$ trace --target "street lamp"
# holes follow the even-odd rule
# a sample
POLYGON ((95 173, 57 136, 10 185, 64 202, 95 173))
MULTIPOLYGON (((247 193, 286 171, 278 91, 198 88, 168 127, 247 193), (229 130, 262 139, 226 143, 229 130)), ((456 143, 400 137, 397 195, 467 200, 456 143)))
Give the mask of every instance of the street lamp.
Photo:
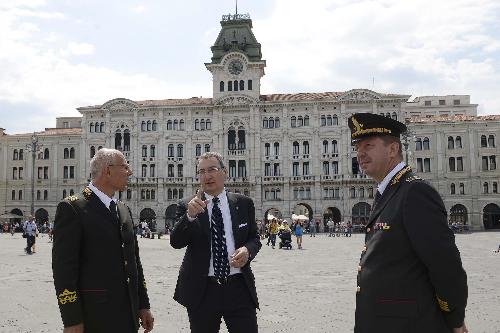
POLYGON ((34 204, 35 192, 34 188, 35 176, 35 161, 37 152, 39 152, 42 146, 42 145, 38 143, 38 138, 35 132, 31 137, 31 144, 26 144, 26 149, 32 153, 32 168, 31 189, 31 207, 30 211, 32 216, 34 216, 34 204))
POLYGON ((414 137, 414 133, 409 129, 410 119, 408 118, 405 119, 406 131, 402 133, 403 142, 402 143, 404 147, 405 151, 405 162, 407 166, 408 164, 408 153, 409 141, 413 139, 414 137))

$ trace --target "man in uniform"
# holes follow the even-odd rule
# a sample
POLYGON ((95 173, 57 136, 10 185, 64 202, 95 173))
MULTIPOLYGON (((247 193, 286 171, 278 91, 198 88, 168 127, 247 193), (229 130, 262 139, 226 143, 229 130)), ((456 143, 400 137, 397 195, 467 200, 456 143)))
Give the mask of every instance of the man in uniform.
POLYGON ((445 208, 442 199, 435 189, 412 172, 410 167, 402 162, 400 135, 407 127, 398 121, 371 113, 359 113, 349 118, 348 122, 351 132, 352 143, 356 146, 358 162, 363 172, 374 179, 379 184, 366 230, 365 242, 358 267, 355 324, 354 333, 390 333, 413 332, 438 333, 450 332, 457 333, 467 332, 464 321, 468 290, 466 274, 462 266, 459 252, 455 244, 454 234, 448 227, 445 208))
POLYGON ((255 209, 253 201, 246 196, 226 191, 224 184, 227 174, 221 155, 214 152, 208 152, 200 156, 197 169, 201 187, 196 196, 182 199, 177 206, 177 221, 171 233, 170 242, 175 249, 187 247, 175 290, 174 299, 187 308, 192 333, 218 333, 222 317, 230 333, 258 333, 256 311, 258 303, 254 277, 249 262, 254 259, 261 247, 260 239, 255 220, 255 209))
POLYGON ((121 202, 113 198, 115 192, 126 190, 128 178, 132 173, 122 153, 118 150, 102 148, 96 153, 90 163, 92 181, 81 193, 66 198, 58 205, 53 229, 54 239, 52 257, 52 264, 55 287, 65 333, 106 333, 110 332, 137 333, 139 326, 139 318, 146 333, 153 329, 153 318, 149 309, 149 300, 132 219, 129 209, 121 202))

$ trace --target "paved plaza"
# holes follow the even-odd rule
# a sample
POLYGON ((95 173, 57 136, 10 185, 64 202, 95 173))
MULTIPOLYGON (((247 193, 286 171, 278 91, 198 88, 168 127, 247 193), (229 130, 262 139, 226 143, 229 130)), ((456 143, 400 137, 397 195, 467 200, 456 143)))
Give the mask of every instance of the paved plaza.
MULTIPOLYGON (((353 332, 356 280, 356 270, 363 241, 363 235, 355 235, 351 238, 330 238, 323 234, 311 239, 307 234, 304 238, 304 250, 274 250, 264 244, 262 250, 252 264, 255 275, 261 309, 258 313, 259 331, 264 333, 285 332, 305 332, 312 333, 335 332, 353 332)), ((62 325, 56 302, 51 271, 51 246, 46 235, 37 239, 37 253, 31 256, 23 254, 24 241, 20 235, 0 234, 0 333, 60 332, 62 325)), ((500 233, 484 233, 457 235, 457 242, 468 274, 469 296, 466 320, 471 333, 500 333, 500 254, 492 253, 500 242, 500 233)), ((141 256, 147 280, 153 313, 156 318, 154 332, 165 333, 190 332, 186 311, 172 299, 178 271, 184 251, 171 249, 167 236, 160 240, 140 239, 141 256)), ((224 327, 220 332, 228 332, 224 327)))

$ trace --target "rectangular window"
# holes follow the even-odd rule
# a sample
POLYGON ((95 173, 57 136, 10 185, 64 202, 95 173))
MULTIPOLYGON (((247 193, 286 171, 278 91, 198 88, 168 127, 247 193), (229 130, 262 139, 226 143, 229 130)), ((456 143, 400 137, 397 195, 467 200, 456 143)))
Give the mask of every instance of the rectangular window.
POLYGON ((482 171, 488 171, 488 157, 484 156, 482 158, 482 171))
POLYGON ((48 167, 44 167, 44 179, 49 179, 49 169, 48 167))
POLYGON ((298 176, 299 174, 299 164, 298 162, 294 162, 293 164, 292 173, 293 171, 293 176, 298 176))
POLYGON ((454 101, 453 99, 453 104, 456 105, 460 105, 460 100, 459 99, 455 99, 454 101))
POLYGON ((252 90, 253 88, 253 84, 252 80, 248 80, 248 90, 252 90))
POLYGON ((461 171, 465 170, 463 168, 463 158, 461 157, 457 157, 457 171, 461 171))
POLYGON ((155 164, 151 164, 150 167, 150 177, 155 177, 155 164))
POLYGON ((423 172, 423 162, 422 158, 417 158, 417 172, 423 172))
POLYGON ((74 166, 70 166, 69 173, 69 175, 70 179, 74 179, 75 177, 75 168, 74 166))
POLYGON ((424 105, 427 106, 431 106, 431 101, 428 100, 424 102, 424 105))
POLYGON ((42 179, 43 177, 43 167, 38 167, 38 179, 42 179))
POLYGON ((308 176, 309 174, 309 162, 304 162, 303 165, 303 174, 304 176, 308 176))
POLYGON ((425 158, 424 161, 424 172, 431 172, 431 163, 430 158, 425 158))
POLYGON ((265 176, 271 176, 271 168, 270 163, 265 163, 265 176))
POLYGON ((439 105, 446 105, 445 100, 439 100, 439 105))
POLYGON ((230 160, 229 163, 229 177, 233 178, 237 177, 236 161, 234 160, 230 160))
POLYGON ((490 170, 496 170, 496 156, 490 156, 490 170))
POLYGON ((64 166, 63 171, 63 179, 68 179, 68 170, 69 172, 68 166, 64 166))

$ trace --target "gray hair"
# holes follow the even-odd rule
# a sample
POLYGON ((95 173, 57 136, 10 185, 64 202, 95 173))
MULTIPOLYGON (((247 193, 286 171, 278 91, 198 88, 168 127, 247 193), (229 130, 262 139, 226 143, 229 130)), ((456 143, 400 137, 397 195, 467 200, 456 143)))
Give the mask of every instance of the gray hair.
POLYGON ((199 158, 200 160, 203 159, 207 159, 214 158, 218 161, 221 168, 223 169, 225 168, 223 158, 221 154, 217 152, 212 152, 206 152, 202 154, 199 158))
POLYGON ((102 171, 108 166, 114 164, 119 157, 124 156, 119 150, 107 148, 100 148, 96 153, 90 162, 91 179, 94 180, 101 175, 102 171))

